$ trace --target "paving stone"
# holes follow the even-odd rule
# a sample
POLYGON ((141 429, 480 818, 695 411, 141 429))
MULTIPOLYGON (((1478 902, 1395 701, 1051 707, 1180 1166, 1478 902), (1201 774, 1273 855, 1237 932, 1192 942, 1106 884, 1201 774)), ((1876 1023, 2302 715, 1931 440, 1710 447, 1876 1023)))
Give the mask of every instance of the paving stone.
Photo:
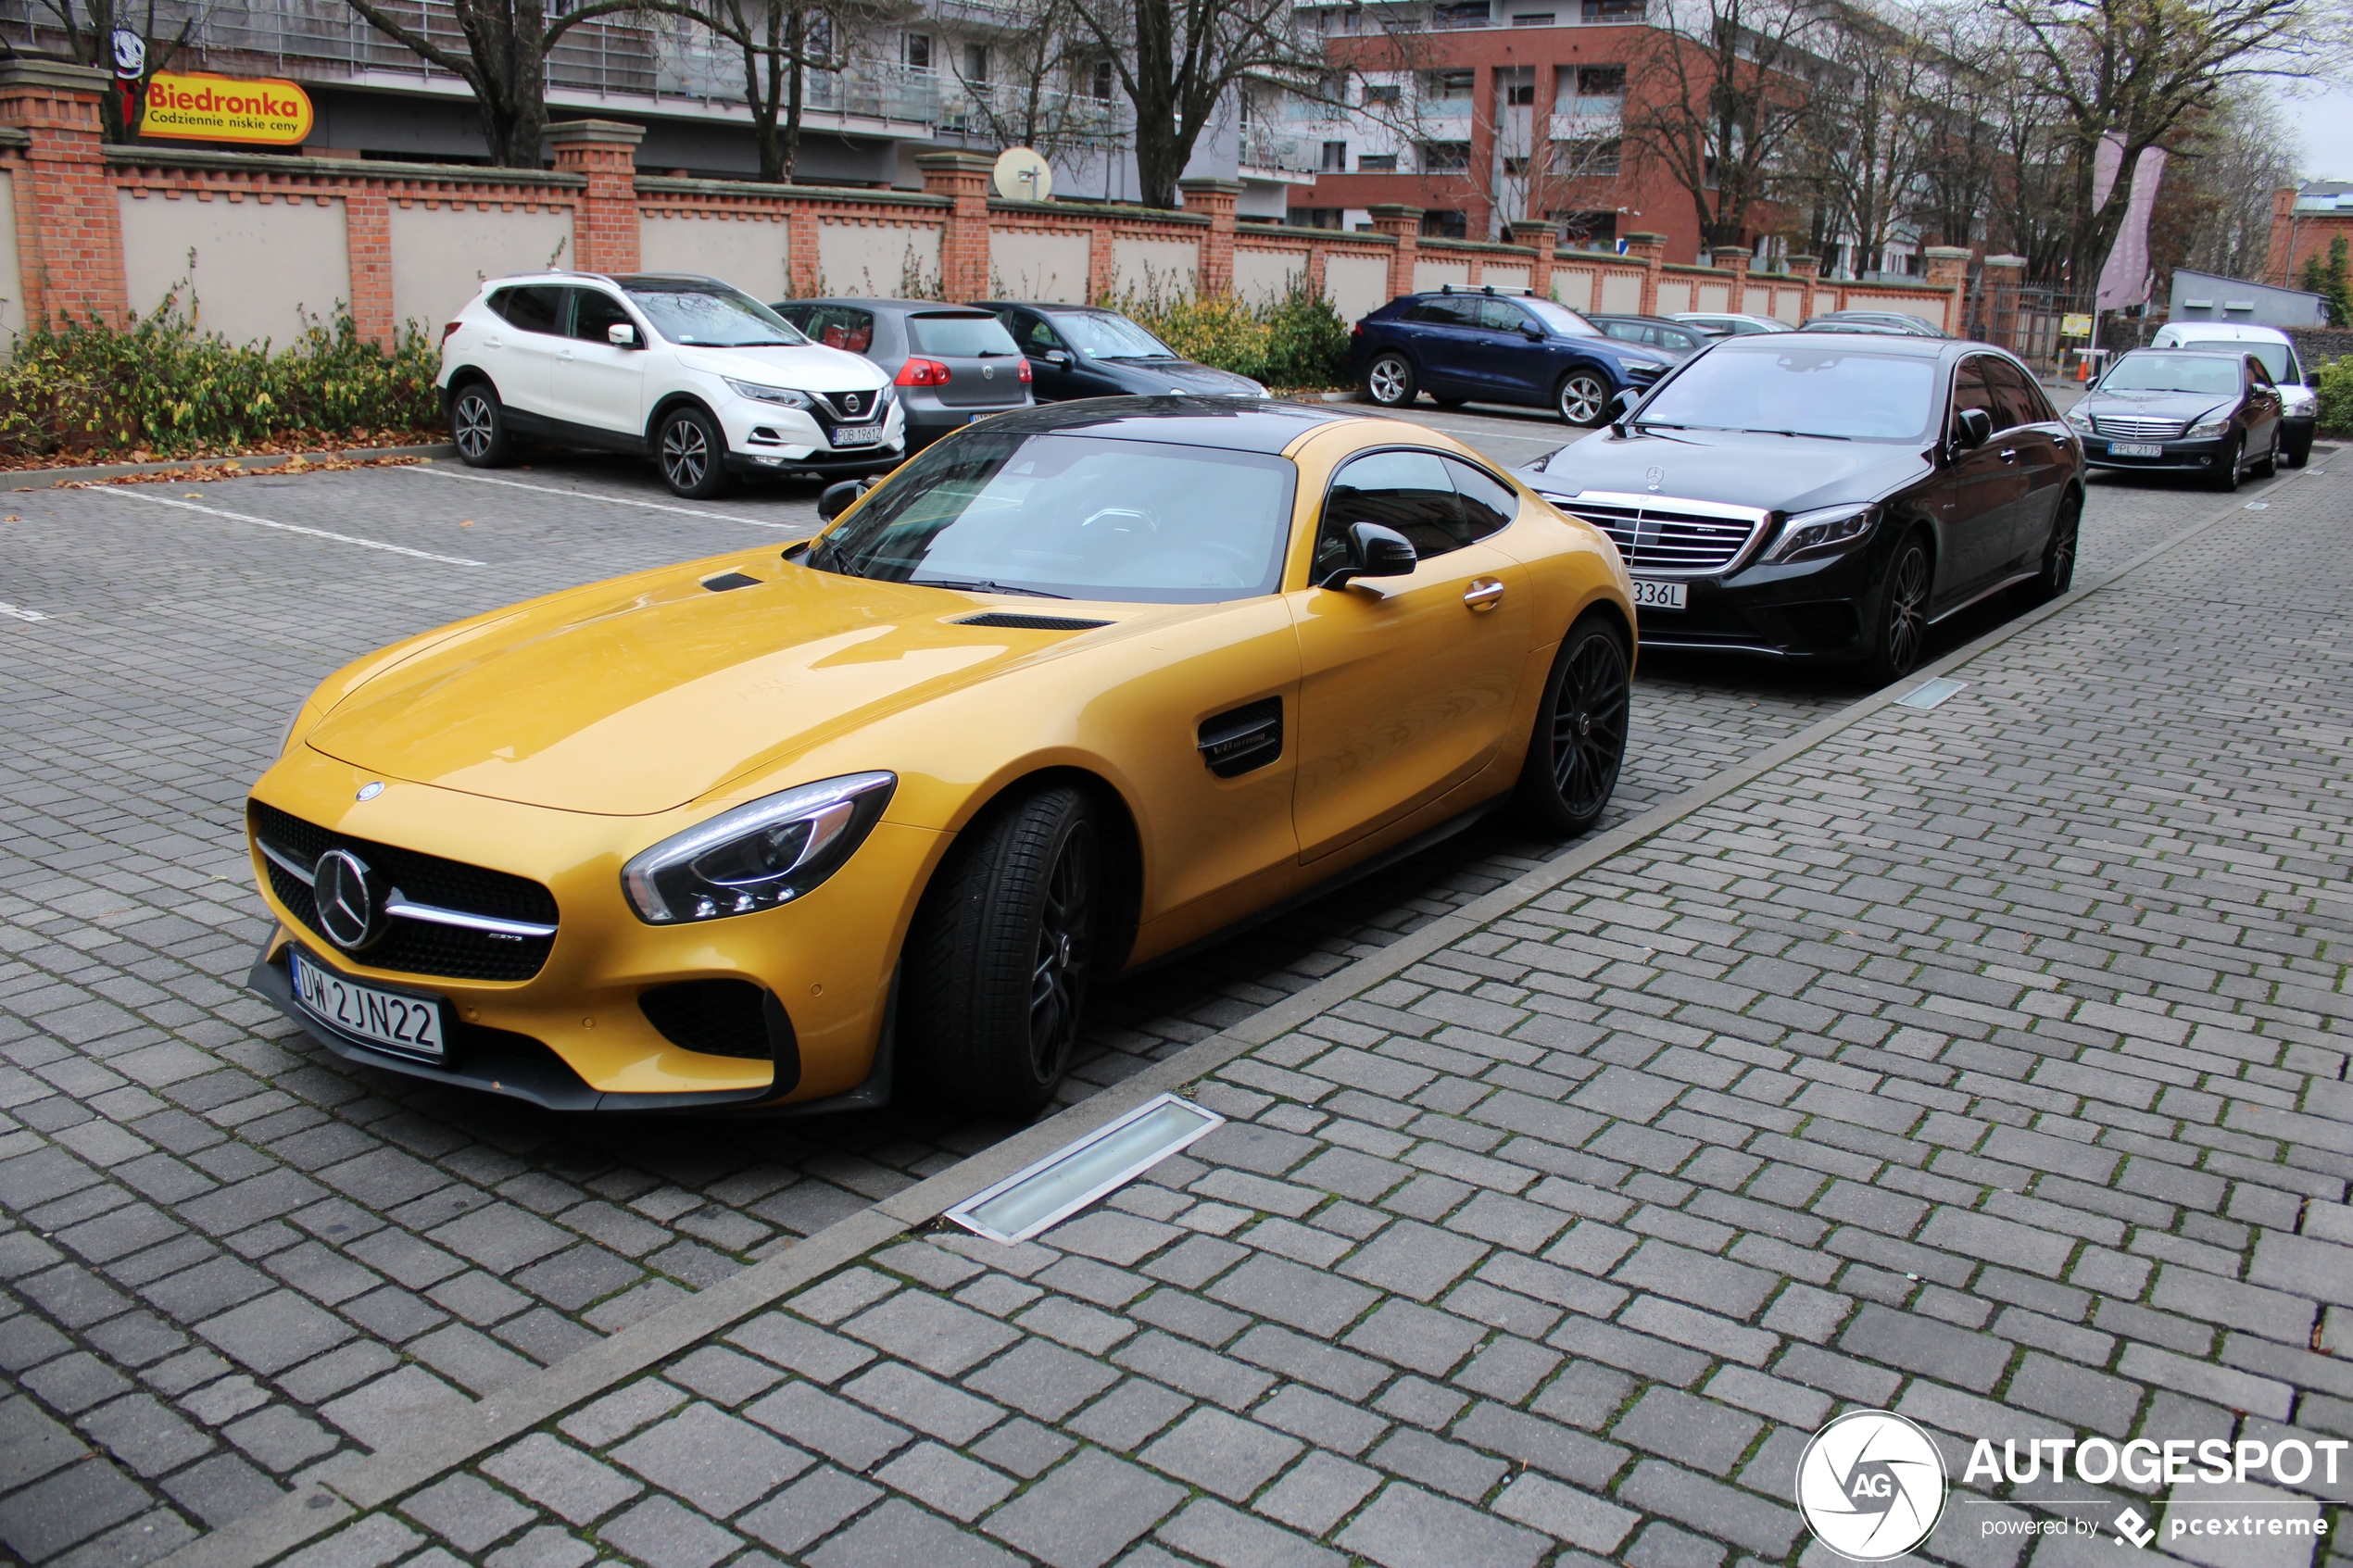
POLYGON ((1481 1326, 1407 1301, 1390 1299, 1349 1333, 1343 1342, 1351 1348, 1439 1377, 1447 1374, 1486 1336, 1481 1326))
POLYGON ((862 1568, 883 1564, 937 1565, 941 1568, 1013 1568, 1018 1560, 994 1546, 907 1503, 895 1499, 866 1516, 808 1558, 813 1568, 862 1568))
POLYGON ((819 1383, 830 1384, 874 1359, 875 1352, 863 1346, 816 1328, 778 1311, 758 1317, 727 1336, 730 1342, 819 1383))
POLYGON ((797 1553, 884 1495, 882 1489, 828 1465, 795 1483, 770 1501, 741 1516, 735 1524, 765 1543, 787 1554, 797 1553))
POLYGON ((257 1298, 198 1324, 195 1332, 227 1354, 264 1375, 278 1373, 350 1338, 354 1331, 343 1321, 294 1293, 281 1290, 257 1298))
POLYGON ((1189 1407, 1191 1401, 1181 1395, 1145 1379, 1130 1378, 1065 1424, 1071 1432, 1120 1451, 1131 1450, 1189 1407))
POLYGON ((48 1558, 147 1508, 145 1491, 104 1461, 93 1458, 71 1465, 0 1499, 0 1541, 31 1563, 48 1558))
POLYGON ((546 1434, 533 1434, 485 1460, 481 1466, 484 1473, 574 1524, 585 1524, 645 1490, 640 1484, 546 1434))
POLYGON ((1005 1416, 1003 1411, 897 1362, 886 1362, 843 1385, 841 1394, 886 1416, 961 1447, 1005 1416))
POLYGON ((1471 1502, 1483 1499, 1508 1470, 1507 1465, 1472 1449, 1417 1430, 1402 1427, 1365 1455, 1368 1462, 1471 1502))
POLYGON ((1252 1422, 1242 1420, 1215 1410, 1199 1409, 1137 1455, 1141 1461, 1174 1476, 1234 1501, 1243 1501, 1302 1451, 1302 1443, 1252 1422))
POLYGON ((646 1499, 600 1528, 597 1537, 653 1568, 708 1568, 739 1546, 740 1539, 663 1495, 646 1499))
POLYGON ((876 1478, 951 1517, 968 1524, 1014 1490, 1014 1481, 936 1443, 925 1442, 897 1457, 876 1473, 876 1478))
POLYGON ((1097 1449, 1087 1449, 1044 1476, 984 1521, 987 1531, 1052 1568, 1099 1568, 1184 1501, 1183 1489, 1097 1449))
POLYGON ((534 1512, 471 1474, 454 1474, 402 1502, 401 1512, 470 1554, 478 1553, 537 1517, 534 1512))
POLYGON ((953 1376, 1010 1345, 1021 1336, 1004 1324, 955 1304, 908 1290, 845 1323, 843 1332, 941 1375, 953 1376))
POLYGON ((320 1407, 319 1413, 369 1449, 382 1449, 395 1445, 415 1429, 416 1422, 468 1404, 465 1397, 420 1366, 406 1365, 320 1407))
POLYGON ((1609 1433, 1613 1438, 1721 1476, 1726 1475, 1765 1424, 1737 1411, 1668 1388, 1653 1387, 1645 1392, 1618 1420, 1609 1433))
POLYGON ((1255 1510, 1316 1537, 1323 1537, 1379 1485, 1382 1477, 1376 1472, 1319 1450, 1313 1450, 1278 1482, 1262 1493, 1253 1505, 1255 1510))
POLYGON ((665 1493, 680 1496, 706 1513, 726 1519, 810 1468, 816 1461, 747 1423, 698 1400, 613 1449, 609 1456, 665 1493))
POLYGON ((1804 1527, 1794 1511, 1680 1470, 1659 1460, 1645 1460, 1621 1483, 1617 1495, 1619 1501, 1644 1512, 1666 1515, 1704 1534, 1742 1546, 1770 1559, 1783 1555, 1804 1527))
POLYGON ((1118 1380, 1118 1373, 1101 1362, 1033 1337, 966 1378, 966 1386, 1045 1422, 1055 1422, 1118 1380))
POLYGON ((1392 1483, 1336 1538, 1340 1547, 1388 1568, 1532 1568, 1550 1549, 1546 1538, 1478 1511, 1403 1484, 1392 1483))
POLYGON ((222 1435, 266 1469, 283 1474, 336 1448, 339 1439, 328 1430, 283 1405, 271 1405, 222 1428, 222 1435))
POLYGON ((555 1525, 541 1525, 526 1533, 513 1543, 492 1552, 484 1561, 486 1568, 583 1568, 598 1556, 595 1549, 555 1525))
POLYGON ((1032 1422, 1017 1419, 1004 1424, 974 1446, 974 1455, 1025 1479, 1034 1478, 1069 1451, 1073 1441, 1032 1422))
POLYGON ((1209 1499, 1197 1499, 1159 1527, 1158 1537, 1177 1549, 1222 1568, 1344 1568, 1346 1560, 1333 1551, 1209 1499))
POLYGON ((795 1381, 745 1408, 743 1415, 800 1445, 827 1456, 851 1471, 863 1471, 911 1440, 911 1435, 903 1428, 823 1392, 810 1383, 795 1381))
POLYGON ((1523 1474, 1514 1479, 1495 1501, 1493 1512, 1580 1549, 1604 1554, 1614 1553, 1640 1517, 1591 1495, 1536 1475, 1523 1474))
POLYGON ((1378 1298, 1374 1290, 1278 1259, 1257 1255, 1211 1286, 1207 1292, 1213 1298, 1247 1312, 1273 1319, 1316 1336, 1328 1338, 1363 1313, 1378 1298))

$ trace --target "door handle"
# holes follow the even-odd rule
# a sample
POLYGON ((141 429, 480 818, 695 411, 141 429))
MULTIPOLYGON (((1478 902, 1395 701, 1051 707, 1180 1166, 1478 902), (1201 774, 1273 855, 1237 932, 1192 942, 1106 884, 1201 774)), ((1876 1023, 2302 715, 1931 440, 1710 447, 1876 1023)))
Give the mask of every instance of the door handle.
POLYGON ((559 351, 558 358, 561 362, 573 362, 575 358, 573 352, 568 348, 559 351))
POLYGON ((2019 455, 2017 449, 2001 449, 1998 454, 1999 458, 2006 462, 2011 462, 2016 460, 2019 455))
POLYGON ((497 335, 491 335, 484 340, 485 346, 494 349, 503 346, 502 341, 497 335))
POLYGON ((1491 611, 1500 602, 1505 592, 1505 586, 1502 582, 1492 579, 1477 579, 1464 596, 1464 604, 1474 612, 1491 611))

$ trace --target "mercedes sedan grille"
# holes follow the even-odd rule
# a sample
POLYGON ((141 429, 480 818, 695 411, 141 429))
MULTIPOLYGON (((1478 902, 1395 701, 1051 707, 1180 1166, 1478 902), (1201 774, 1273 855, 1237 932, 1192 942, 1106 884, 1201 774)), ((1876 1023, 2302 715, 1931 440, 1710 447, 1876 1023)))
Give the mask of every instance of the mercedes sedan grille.
POLYGON ((2179 438, 2186 427, 2182 420, 2143 416, 2101 414, 2095 416, 2093 421, 2095 432, 2101 435, 2147 440, 2164 440, 2179 438))
POLYGON ((1713 502, 1625 493, 1588 492, 1555 501, 1565 509, 1590 521, 1609 535, 1630 571, 1646 576, 1698 577, 1728 572, 1743 563, 1764 531, 1770 513, 1763 509, 1713 502))

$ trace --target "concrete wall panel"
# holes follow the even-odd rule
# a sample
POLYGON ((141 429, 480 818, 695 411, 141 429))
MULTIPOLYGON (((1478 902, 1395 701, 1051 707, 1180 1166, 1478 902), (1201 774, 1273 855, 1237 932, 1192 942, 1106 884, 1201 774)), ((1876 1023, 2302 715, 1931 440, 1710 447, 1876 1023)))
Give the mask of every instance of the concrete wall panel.
POLYGON ((1416 292, 1436 291, 1449 284, 1466 288, 1468 283, 1468 264, 1464 261, 1453 260, 1440 261, 1416 258, 1413 285, 1416 292))
POLYGON ((1553 298, 1567 306, 1581 311, 1593 308, 1595 275, 1588 270, 1566 270, 1556 267, 1553 274, 1552 284, 1553 298))
POLYGON ((0 172, 0 354, 5 356, 26 323, 20 275, 12 173, 0 172))
POLYGON ((571 212, 560 209, 537 211, 398 206, 396 202, 389 212, 394 315, 396 321, 417 320, 436 342, 440 327, 477 293, 482 281, 503 274, 538 271, 573 263, 573 228, 571 212))
POLYGON ((1640 309, 1642 281, 1640 274, 1613 272, 1604 276, 1597 309, 1609 313, 1631 313, 1640 309))
POLYGON ((719 277, 764 302, 781 299, 789 292, 787 224, 781 218, 748 220, 731 218, 649 214, 640 216, 640 266, 648 272, 671 271, 698 273, 719 277))
POLYGON ((1234 292, 1238 297, 1252 305, 1271 305, 1278 302, 1304 282, 1307 272, 1307 256, 1302 252, 1238 249, 1234 253, 1234 292))
POLYGON ((1196 291, 1201 245, 1195 241, 1121 237, 1114 240, 1114 294, 1168 301, 1191 295, 1196 291))
POLYGON ((1378 256, 1329 256, 1325 266, 1325 293, 1341 317, 1352 323, 1389 302, 1388 259, 1378 256))
POLYGON ((1088 235, 1042 232, 1026 230, 993 230, 990 236, 990 291, 992 297, 1063 303, 1086 303, 1090 248, 1088 235))
POLYGON ((339 200, 322 207, 312 202, 168 199, 157 193, 141 198, 118 191, 129 306, 144 317, 177 288, 180 307, 203 329, 240 345, 267 338, 281 348, 291 343, 302 329, 304 314, 332 320, 339 303, 348 303, 352 293, 344 206, 339 200))
POLYGON ((937 227, 896 224, 824 223, 819 229, 819 287, 824 294, 836 296, 896 297, 929 297, 940 285, 940 231, 937 227))

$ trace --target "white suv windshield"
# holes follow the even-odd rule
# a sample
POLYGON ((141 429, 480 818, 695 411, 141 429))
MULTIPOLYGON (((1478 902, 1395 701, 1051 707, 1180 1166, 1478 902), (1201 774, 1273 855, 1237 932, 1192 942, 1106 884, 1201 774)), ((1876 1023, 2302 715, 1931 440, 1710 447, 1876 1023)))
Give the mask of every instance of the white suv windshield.
POLYGON ((701 346, 787 346, 808 344, 807 337, 763 305, 738 291, 716 282, 661 280, 631 280, 623 283, 624 291, 663 337, 675 344, 701 346))

